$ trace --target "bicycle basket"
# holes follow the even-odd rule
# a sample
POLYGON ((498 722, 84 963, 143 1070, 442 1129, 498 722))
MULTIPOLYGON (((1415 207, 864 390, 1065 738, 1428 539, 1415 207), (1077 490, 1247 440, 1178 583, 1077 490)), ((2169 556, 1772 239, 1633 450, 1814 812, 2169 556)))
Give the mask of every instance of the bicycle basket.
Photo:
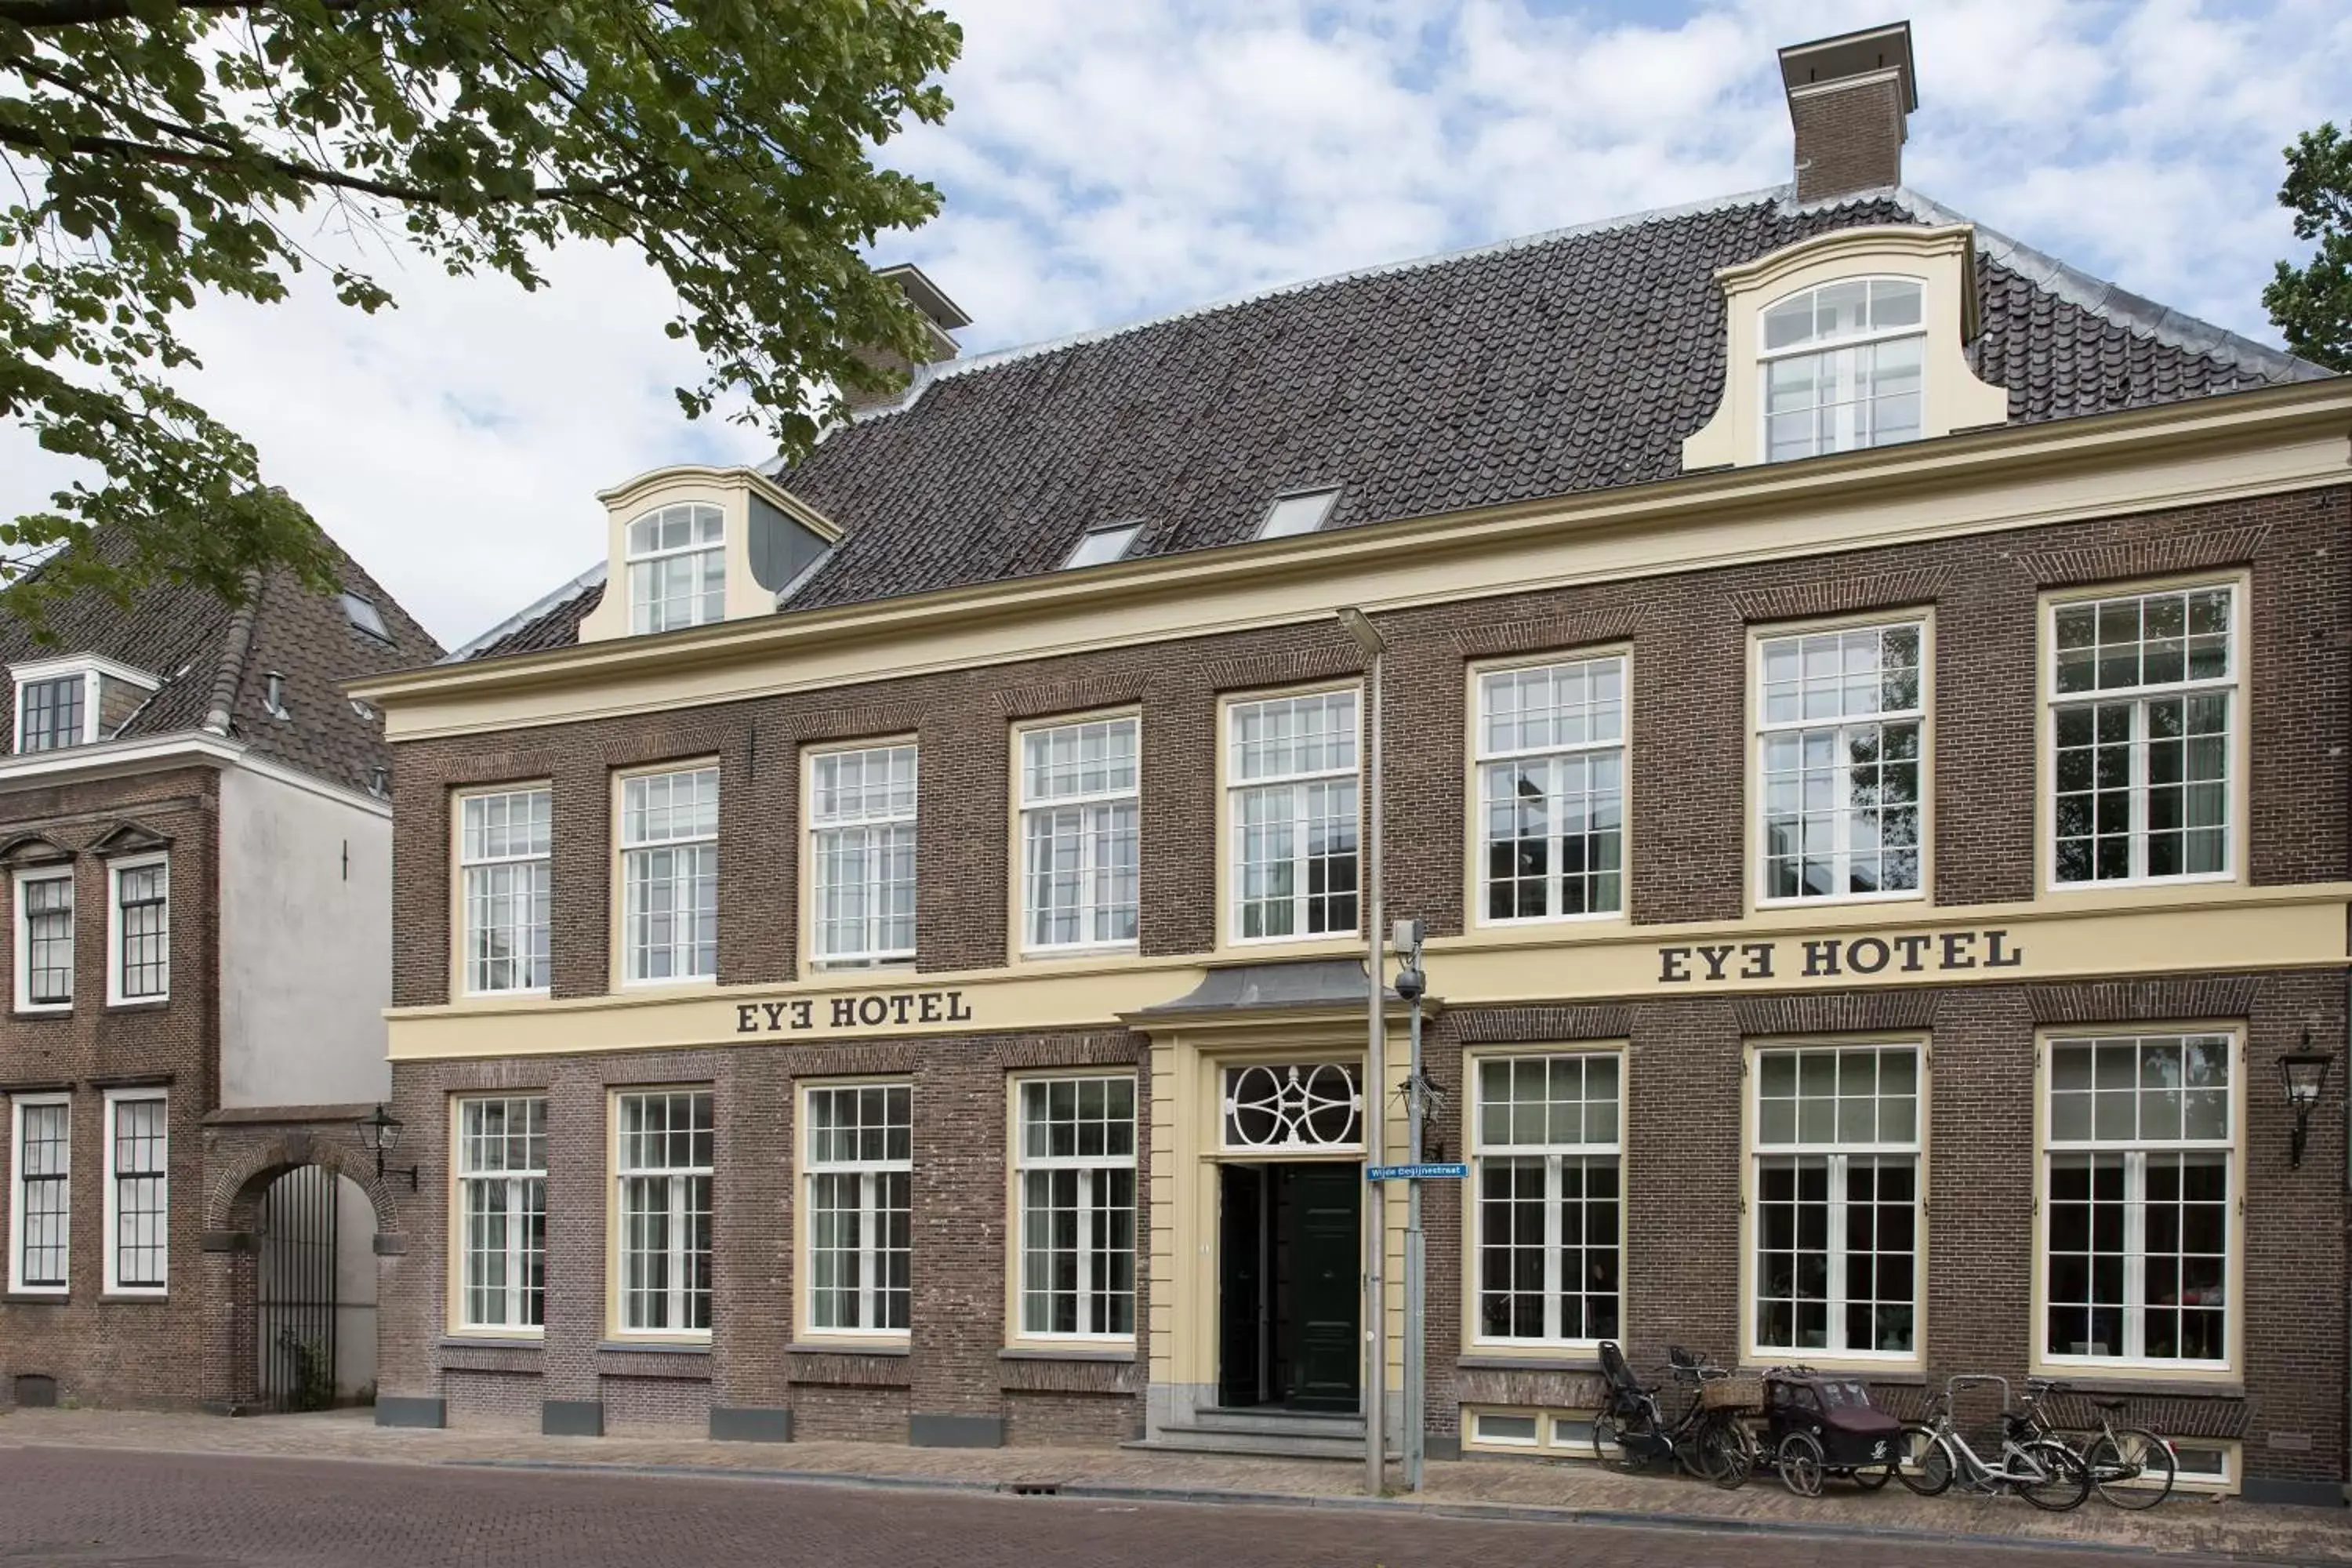
POLYGON ((1735 1374, 1728 1377, 1709 1379, 1699 1385, 1699 1401, 1703 1407, 1710 1409, 1760 1410, 1765 1401, 1762 1377, 1753 1374, 1735 1374))

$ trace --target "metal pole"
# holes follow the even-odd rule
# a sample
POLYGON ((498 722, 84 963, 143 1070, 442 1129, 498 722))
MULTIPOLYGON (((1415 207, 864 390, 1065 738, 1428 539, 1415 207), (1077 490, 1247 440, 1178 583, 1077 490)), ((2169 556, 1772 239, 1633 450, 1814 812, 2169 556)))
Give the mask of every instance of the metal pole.
MULTIPOLYGON (((1423 1229, 1423 1180, 1417 1176, 1410 1181, 1406 1244, 1407 1291, 1404 1355, 1404 1461, 1408 1489, 1416 1494, 1423 1489, 1425 1377, 1425 1257, 1423 1229)), ((1423 1088, 1423 1017, 1419 987, 1410 1000, 1409 1163, 1417 1166, 1423 1162, 1425 1108, 1423 1088)), ((1421 963, 1418 921, 1413 921, 1414 940, 1401 962, 1418 971, 1421 963)))
MULTIPOLYGON (((1370 669, 1368 812, 1368 1056, 1364 1099, 1367 1167, 1381 1165, 1384 1152, 1385 1072, 1382 849, 1384 832, 1382 782, 1382 685, 1384 653, 1375 643, 1370 669)), ((1367 1364, 1364 1405, 1367 1436, 1366 1477, 1369 1495, 1379 1497, 1385 1491, 1385 1183, 1368 1182, 1369 1258, 1365 1290, 1367 1364)))

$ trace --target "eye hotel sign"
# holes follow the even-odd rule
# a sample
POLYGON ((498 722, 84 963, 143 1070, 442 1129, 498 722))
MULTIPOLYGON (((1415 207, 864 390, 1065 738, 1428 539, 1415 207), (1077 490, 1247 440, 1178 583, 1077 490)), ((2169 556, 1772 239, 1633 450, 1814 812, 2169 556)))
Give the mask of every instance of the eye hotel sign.
POLYGON ((828 1035, 853 1029, 971 1023, 975 1016, 962 989, 939 989, 858 993, 830 996, 735 1004, 733 1032, 740 1037, 760 1034, 828 1035))
POLYGON ((1864 979, 1898 975, 1949 974, 2019 968, 2026 961, 2024 949, 2007 928, 1825 936, 1664 945, 1656 947, 1656 983, 1662 986, 1705 986, 1711 984, 1864 979))

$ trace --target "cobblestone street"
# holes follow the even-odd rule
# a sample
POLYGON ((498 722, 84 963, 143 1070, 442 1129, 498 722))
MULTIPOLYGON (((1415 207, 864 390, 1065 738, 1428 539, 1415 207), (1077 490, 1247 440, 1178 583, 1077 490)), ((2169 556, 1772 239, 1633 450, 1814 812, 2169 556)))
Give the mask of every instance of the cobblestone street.
POLYGON ((964 1450, 848 1443, 731 1444, 646 1435, 567 1440, 528 1432, 382 1430, 362 1411, 242 1419, 127 1412, 21 1410, 0 1415, 0 1563, 138 1563, 143 1568, 208 1568, 211 1564, 625 1563, 809 1563, 831 1568, 1144 1563, 1433 1565, 1454 1563, 1817 1564, 1827 1552, 1861 1563, 2063 1564, 2143 1560, 2352 1563, 2352 1533, 2342 1512, 2179 1498, 2147 1514, 2123 1514, 2096 1503, 2054 1517, 2011 1500, 1836 1492, 1799 1500, 1767 1478, 1738 1492, 1575 1465, 1481 1461, 1433 1465, 1423 1500, 1365 1508, 1356 1466, 1082 1449, 964 1450), (1007 1496, 1014 1487, 1059 1495, 1007 1496))
POLYGON ((1581 1568, 1814 1564, 1831 1549, 1859 1562, 1901 1562, 1912 1568, 2080 1568, 2118 1561, 2114 1554, 1974 1542, 1946 1546, 1571 1524, 1525 1523, 1343 1510, 1132 1503, 697 1477, 474 1469, 224 1455, 170 1455, 34 1447, 0 1451, 0 1557, 9 1563, 192 1568, 498 1564, 504 1568, 648 1568, 655 1564, 823 1564, 826 1568, 1097 1568, 1105 1564, 1228 1568, 1281 1564, 1307 1568, 1448 1568, 1455 1563, 1577 1564, 1581 1568))

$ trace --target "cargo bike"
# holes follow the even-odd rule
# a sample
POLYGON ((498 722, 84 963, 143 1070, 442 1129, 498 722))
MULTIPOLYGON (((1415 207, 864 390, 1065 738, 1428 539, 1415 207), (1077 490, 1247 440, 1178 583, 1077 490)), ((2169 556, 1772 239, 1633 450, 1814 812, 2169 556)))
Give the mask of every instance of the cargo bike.
POLYGON ((1762 1379, 1767 1435, 1762 1447, 1788 1490, 1805 1497, 1820 1496, 1826 1477, 1842 1477, 1868 1491, 1879 1490, 1898 1474, 1904 1451, 1901 1422, 1874 1405, 1864 1381, 1798 1366, 1773 1369, 1762 1379))

